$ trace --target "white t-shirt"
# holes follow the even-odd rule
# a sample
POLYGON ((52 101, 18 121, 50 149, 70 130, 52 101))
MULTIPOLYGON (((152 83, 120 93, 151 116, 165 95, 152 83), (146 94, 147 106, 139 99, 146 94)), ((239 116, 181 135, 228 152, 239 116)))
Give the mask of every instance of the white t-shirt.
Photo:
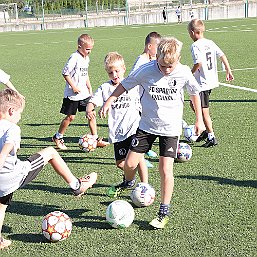
POLYGON ((191 52, 194 64, 201 63, 202 67, 195 72, 194 75, 199 84, 201 88, 201 91, 204 91, 212 89, 219 86, 218 80, 217 65, 217 57, 219 58, 224 55, 224 54, 220 48, 211 40, 210 40, 203 38, 194 42, 191 46, 191 52))
POLYGON ((0 68, 0 83, 6 84, 10 79, 10 75, 9 75, 2 70, 0 68))
POLYGON ((88 71, 89 63, 90 61, 88 56, 85 58, 77 51, 71 55, 63 69, 62 74, 65 75, 69 75, 72 79, 74 83, 81 91, 80 93, 76 94, 73 91, 70 85, 66 82, 66 84, 64 92, 64 97, 76 101, 85 99, 89 97, 90 95, 86 82, 88 78, 88 71))
MULTIPOLYGON (((110 110, 108 114, 109 138, 110 143, 120 142, 135 134, 139 124, 140 117, 139 113, 136 109, 137 103, 139 99, 137 90, 136 88, 128 92, 123 93, 122 95, 118 97, 116 101, 112 103, 110 110)), ((102 106, 113 92, 116 88, 110 80, 100 86, 89 101, 98 106, 102 106)))
POLYGON ((183 113, 184 91, 185 87, 190 95, 195 95, 199 93, 199 86, 191 72, 189 67, 179 63, 176 67, 173 72, 166 76, 161 73, 155 60, 143 65, 129 76, 121 82, 123 86, 127 91, 138 85, 140 85, 144 90, 141 100, 142 110, 141 119, 139 123, 139 128, 144 131, 157 135, 166 136, 180 136, 181 132, 181 126, 183 113))
POLYGON ((0 151, 2 151, 4 144, 9 143, 13 144, 14 147, 7 157, 3 167, 0 170, 0 198, 11 193, 18 189, 27 175, 31 168, 30 162, 26 161, 20 161, 17 157, 17 151, 20 147, 20 143, 21 139, 20 134, 20 129, 17 125, 6 120, 2 119, 0 122, 0 151))

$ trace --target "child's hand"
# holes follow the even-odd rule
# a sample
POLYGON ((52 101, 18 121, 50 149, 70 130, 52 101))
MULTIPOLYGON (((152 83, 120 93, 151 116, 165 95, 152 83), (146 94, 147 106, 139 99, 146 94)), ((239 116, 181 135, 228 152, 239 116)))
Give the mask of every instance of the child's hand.
POLYGON ((100 118, 106 118, 108 112, 110 107, 105 103, 100 109, 98 113, 99 113, 100 118))
POLYGON ((226 81, 230 81, 234 80, 234 77, 232 73, 230 72, 228 72, 226 76, 226 81))
POLYGON ((81 92, 79 88, 75 86, 72 87, 74 93, 76 93, 76 94, 81 92))

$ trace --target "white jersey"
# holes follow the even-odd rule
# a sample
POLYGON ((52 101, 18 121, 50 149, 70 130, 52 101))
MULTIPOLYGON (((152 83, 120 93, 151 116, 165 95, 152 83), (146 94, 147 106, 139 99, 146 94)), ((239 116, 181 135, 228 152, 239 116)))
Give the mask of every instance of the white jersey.
POLYGON ((179 63, 176 67, 173 72, 166 76, 163 75, 159 69, 156 61, 152 61, 142 66, 121 82, 123 86, 127 91, 138 85, 142 86, 144 90, 143 94, 141 98, 142 112, 141 119, 139 123, 139 128, 144 131, 157 135, 166 136, 180 136, 182 131, 181 125, 182 121, 184 96, 184 89, 185 87, 190 95, 195 95, 199 93, 199 86, 191 72, 189 67, 179 63))
POLYGON ((202 64, 201 68, 197 70, 194 74, 195 77, 199 84, 201 88, 201 91, 204 91, 212 89, 219 86, 218 80, 217 65, 217 57, 219 58, 225 54, 221 51, 221 49, 211 40, 207 40, 209 39, 202 38, 194 42, 191 46, 191 52, 194 64, 200 63, 202 64))
POLYGON ((142 65, 149 62, 149 58, 148 60, 147 56, 143 55, 139 55, 136 60, 129 74, 129 75, 137 69, 142 65))
POLYGON ((20 148, 20 143, 21 139, 20 134, 20 129, 17 125, 6 120, 2 119, 0 122, 0 151, 2 151, 4 144, 9 143, 13 144, 13 150, 9 153, 3 166, 0 170, 0 198, 11 193, 18 189, 27 175, 31 168, 30 162, 26 161, 21 161, 18 159, 16 154, 18 149, 20 148))
POLYGON ((7 84, 7 83, 10 79, 10 75, 9 75, 2 70, 0 68, 0 83, 7 84))
MULTIPOLYGON (((136 106, 138 105, 139 97, 138 92, 136 88, 128 92, 124 92, 121 96, 118 97, 116 101, 112 103, 110 110, 108 114, 109 138, 110 143, 120 142, 135 134, 139 124, 140 116, 139 111, 136 110, 136 106)), ((94 105, 98 106, 102 106, 113 92, 116 88, 110 80, 100 86, 94 94, 90 100, 94 105)))
POLYGON ((90 61, 88 56, 85 58, 77 51, 71 55, 63 69, 62 74, 65 75, 69 75, 73 81, 76 86, 80 89, 80 93, 74 93, 71 86, 66 81, 66 84, 64 92, 64 97, 76 101, 85 99, 89 97, 90 97, 90 95, 86 82, 88 78, 88 71, 89 63, 90 61))

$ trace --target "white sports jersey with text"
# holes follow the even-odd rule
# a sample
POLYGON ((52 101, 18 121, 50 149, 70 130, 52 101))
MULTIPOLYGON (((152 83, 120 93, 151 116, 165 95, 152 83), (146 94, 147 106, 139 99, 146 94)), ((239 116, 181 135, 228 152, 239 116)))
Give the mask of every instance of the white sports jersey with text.
POLYGON ((194 42, 191 46, 191 52, 194 64, 200 63, 202 64, 201 68, 197 70, 194 74, 195 77, 199 84, 201 88, 201 91, 204 91, 212 89, 219 86, 218 80, 217 65, 217 56, 218 58, 225 54, 221 51, 221 49, 211 40, 207 40, 209 39, 202 38, 194 42))
MULTIPOLYGON (((139 96, 138 90, 139 89, 135 88, 128 92, 123 93, 122 95, 118 97, 116 101, 112 103, 110 110, 108 114, 109 138, 110 143, 120 142, 135 134, 139 124, 140 116, 139 111, 135 108, 138 106, 139 96)), ((100 86, 94 94, 90 100, 94 105, 98 106, 102 106, 113 92, 116 88, 110 80, 100 86)))
POLYGON ((67 97, 72 100, 76 101, 85 99, 89 97, 90 95, 89 91, 87 87, 86 82, 88 78, 88 71, 89 63, 90 61, 88 56, 85 58, 77 51, 71 55, 63 69, 62 74, 65 75, 69 75, 72 79, 75 85, 80 89, 80 93, 74 93, 70 85, 66 82, 66 84, 64 92, 64 97, 66 98, 67 97))
POLYGON ((180 136, 182 131, 181 125, 182 121, 184 98, 184 89, 186 88, 190 96, 193 95, 199 94, 199 86, 191 72, 189 67, 178 63, 173 72, 166 76, 161 73, 155 60, 143 65, 133 73, 121 82, 123 86, 127 91, 138 85, 140 85, 144 90, 141 100, 142 110, 141 119, 139 123, 139 128, 144 131, 157 135, 166 136, 180 136))

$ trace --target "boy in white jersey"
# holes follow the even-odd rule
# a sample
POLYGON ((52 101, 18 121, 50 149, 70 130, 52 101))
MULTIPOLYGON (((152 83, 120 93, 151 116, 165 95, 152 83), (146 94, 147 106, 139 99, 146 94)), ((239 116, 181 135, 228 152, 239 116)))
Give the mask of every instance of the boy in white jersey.
POLYGON ((182 128, 181 127, 183 113, 184 89, 187 89, 195 108, 196 121, 195 125, 197 135, 203 130, 204 126, 202 116, 199 94, 199 86, 191 72, 189 67, 183 65, 179 62, 182 43, 174 38, 163 38, 157 48, 157 60, 148 63, 142 66, 121 82, 100 110, 100 117, 105 117, 111 106, 112 102, 116 100, 119 95, 139 85, 145 90, 141 98, 142 112, 141 118, 136 135, 133 140, 124 165, 125 180, 123 184, 120 184, 121 189, 126 189, 130 188, 135 174, 135 169, 145 152, 149 150, 156 139, 159 138, 159 170, 161 178, 161 203, 157 218, 153 219, 149 224, 155 228, 164 228, 168 221, 169 208, 174 186, 173 167, 174 158, 176 157, 178 143, 182 128))
MULTIPOLYGON (((138 87, 128 92, 125 92, 112 103, 108 118, 109 134, 109 141, 114 144, 114 149, 116 164, 117 167, 123 170, 126 156, 129 150, 130 145, 138 127, 140 116, 138 108, 139 98, 138 87)), ((103 105, 116 88, 123 79, 126 69, 123 57, 116 52, 109 52, 104 60, 105 69, 110 79, 99 87, 90 100, 87 106, 87 115, 88 119, 95 119, 96 117, 95 107, 103 105)), ((139 162, 138 167, 139 175, 142 182, 148 183, 148 171, 143 157, 139 162)), ((110 187, 107 192, 107 195, 111 197, 116 197, 119 192, 115 187, 110 187)))
MULTIPOLYGON (((130 70, 130 74, 140 67, 142 65, 156 59, 157 47, 160 42, 161 38, 161 36, 159 33, 155 32, 151 32, 146 36, 145 41, 145 45, 143 53, 137 57, 136 61, 133 66, 131 72, 130 70)), ((150 157, 157 157, 157 155, 154 151, 150 150, 145 154, 148 155, 150 157)), ((154 166, 147 160, 145 160, 148 168, 152 168, 154 166)), ((139 88, 140 96, 142 95, 142 88, 139 88)))
MULTIPOLYGON (((62 121, 58 130, 52 139, 55 143, 58 148, 62 150, 68 149, 64 143, 63 137, 66 130, 70 124, 74 120, 77 111, 82 112, 86 112, 86 106, 92 94, 92 89, 88 73, 89 61, 90 63, 89 56, 94 45, 94 40, 90 35, 86 34, 81 34, 78 39, 78 47, 76 52, 71 55, 63 69, 62 74, 66 82, 64 93, 63 103, 60 112, 66 115, 66 116, 62 121)), ((97 140, 98 138, 96 131, 96 120, 90 120, 89 123, 90 130, 92 135, 94 135, 97 140)), ((102 147, 106 146, 108 144, 99 138, 97 146, 102 147)))
POLYGON ((71 172, 67 165, 54 148, 50 147, 46 148, 31 156, 27 160, 22 161, 17 158, 17 151, 20 147, 21 136, 20 135, 20 128, 17 124, 21 118, 21 114, 25 105, 25 99, 15 91, 11 89, 6 89, 1 91, 0 92, 0 249, 4 249, 10 245, 12 241, 4 239, 1 235, 1 232, 7 206, 10 204, 14 191, 24 186, 34 179, 46 164, 50 163, 54 169, 66 182, 71 188, 75 196, 82 196, 88 188, 90 188, 96 181, 98 175, 94 172, 84 177, 77 179, 71 172))
MULTIPOLYGON (((191 70, 200 86, 200 94, 203 118, 206 129, 197 139, 198 142, 202 140, 207 139, 207 140, 203 147, 209 147, 214 146, 218 144, 217 140, 214 134, 212 123, 209 110, 209 96, 212 89, 219 86, 217 68, 217 56, 224 65, 226 70, 226 80, 230 81, 234 79, 233 75, 231 71, 229 63, 225 55, 219 47, 211 40, 204 38, 204 34, 205 28, 203 21, 197 19, 193 19, 188 25, 188 31, 190 36, 194 42, 191 47, 191 52, 194 64, 193 68, 191 70)), ((194 109, 192 106, 191 104, 192 109, 194 109)))

